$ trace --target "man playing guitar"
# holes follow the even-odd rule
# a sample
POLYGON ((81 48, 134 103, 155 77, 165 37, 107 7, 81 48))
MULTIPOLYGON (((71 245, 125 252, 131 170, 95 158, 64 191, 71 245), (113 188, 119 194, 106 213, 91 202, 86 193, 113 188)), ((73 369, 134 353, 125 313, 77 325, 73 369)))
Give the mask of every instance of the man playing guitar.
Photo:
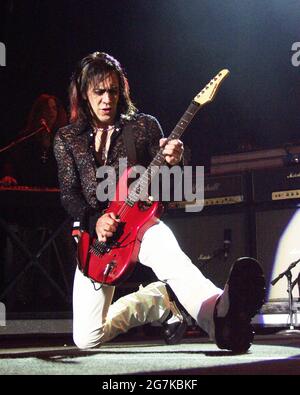
MULTIPOLYGON (((70 91, 71 124, 59 130, 55 138, 54 150, 57 161, 62 203, 69 214, 79 223, 81 240, 78 265, 75 276, 73 294, 73 340, 79 348, 96 347, 135 326, 157 321, 165 327, 165 339, 168 344, 174 344, 182 338, 186 325, 186 312, 215 340, 218 347, 244 353, 250 346, 254 336, 249 322, 263 304, 264 290, 263 272, 256 260, 246 257, 235 262, 224 291, 218 288, 202 274, 180 248, 171 230, 154 215, 137 234, 133 250, 139 263, 151 268, 159 280, 112 303, 115 283, 105 281, 114 273, 116 263, 114 259, 104 268, 101 280, 91 274, 92 265, 101 267, 101 260, 114 249, 118 251, 118 242, 111 243, 124 221, 120 213, 107 208, 107 203, 97 199, 97 170, 103 166, 109 166, 118 173, 120 158, 127 158, 130 165, 137 164, 148 166, 159 150, 168 166, 179 165, 183 154, 183 143, 178 139, 164 139, 160 125, 154 117, 138 112, 130 98, 128 81, 119 62, 107 53, 95 52, 82 59, 72 77, 70 91), (135 159, 133 164, 128 151, 128 135, 123 132, 128 126, 135 146, 135 159)), ((126 210, 130 213, 130 203, 126 210)))

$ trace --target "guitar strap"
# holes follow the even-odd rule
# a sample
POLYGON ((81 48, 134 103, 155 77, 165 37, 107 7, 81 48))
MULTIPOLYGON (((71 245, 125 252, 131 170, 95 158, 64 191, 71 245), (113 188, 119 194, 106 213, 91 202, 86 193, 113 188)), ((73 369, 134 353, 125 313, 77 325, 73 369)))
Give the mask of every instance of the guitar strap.
MULTIPOLYGON (((128 162, 129 166, 135 165, 137 162, 136 146, 135 145, 133 129, 132 124, 128 122, 124 126, 122 130, 122 136, 124 143, 128 159, 128 162)), ((78 243, 80 235, 80 225, 81 225, 79 221, 75 221, 73 224, 72 235, 76 243, 78 243)))
POLYGON ((131 166, 137 163, 137 158, 135 142, 134 137, 133 128, 131 123, 126 123, 123 128, 122 133, 122 135, 127 154, 129 165, 131 166))

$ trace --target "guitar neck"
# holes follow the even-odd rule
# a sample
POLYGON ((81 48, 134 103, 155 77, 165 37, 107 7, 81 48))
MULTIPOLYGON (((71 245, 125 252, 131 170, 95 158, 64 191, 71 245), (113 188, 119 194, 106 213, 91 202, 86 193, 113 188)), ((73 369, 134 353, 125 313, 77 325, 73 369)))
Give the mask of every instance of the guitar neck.
MULTIPOLYGON (((167 139, 167 142, 174 139, 179 139, 182 135, 196 114, 201 107, 199 104, 197 104, 192 101, 191 103, 177 124, 167 139)), ((164 163, 165 159, 163 154, 162 156, 162 152, 164 148, 162 147, 149 166, 149 167, 154 166, 160 166, 164 163)))
MULTIPOLYGON (((129 202, 133 203, 139 200, 139 196, 147 192, 148 188, 151 183, 153 179, 157 174, 160 168, 165 162, 165 157, 162 152, 164 148, 163 146, 158 152, 150 164, 145 172, 143 173, 135 187, 131 192, 128 197, 129 202)), ((171 133, 167 139, 167 141, 180 138, 194 117, 201 107, 201 105, 196 103, 192 101, 187 109, 171 133)))

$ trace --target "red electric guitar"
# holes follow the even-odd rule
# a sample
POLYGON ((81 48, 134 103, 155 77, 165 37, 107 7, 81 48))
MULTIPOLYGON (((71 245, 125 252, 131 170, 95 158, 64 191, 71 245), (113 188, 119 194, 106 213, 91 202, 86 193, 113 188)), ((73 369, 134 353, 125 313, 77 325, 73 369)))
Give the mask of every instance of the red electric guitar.
MULTIPOLYGON (((111 285, 118 285, 130 275, 137 261, 140 245, 143 235, 148 228, 157 223, 162 213, 162 206, 161 202, 142 199, 145 195, 151 182, 159 170, 159 167, 165 163, 164 155, 162 154, 163 148, 161 148, 146 170, 132 188, 128 190, 128 178, 132 172, 132 168, 128 168, 122 175, 119 180, 116 190, 115 198, 110 203, 106 212, 114 212, 120 220, 117 230, 113 236, 106 242, 99 242, 97 238, 93 238, 86 232, 82 232, 78 244, 78 264, 80 269, 86 276, 99 283, 111 285)), ((168 140, 180 138, 183 133, 195 115, 201 107, 213 100, 221 83, 229 74, 229 70, 225 69, 217 74, 192 101, 182 117, 168 138, 168 140)))

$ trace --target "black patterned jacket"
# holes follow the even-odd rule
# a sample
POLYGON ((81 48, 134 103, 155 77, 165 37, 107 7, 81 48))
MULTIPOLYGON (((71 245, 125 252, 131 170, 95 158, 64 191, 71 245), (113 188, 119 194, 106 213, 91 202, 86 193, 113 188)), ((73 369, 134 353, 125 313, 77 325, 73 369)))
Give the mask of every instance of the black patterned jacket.
MULTIPOLYGON (((96 176, 97 166, 93 151, 94 140, 92 128, 88 123, 76 122, 60 129, 56 134, 54 142, 54 152, 57 162, 59 183, 61 191, 61 201, 63 206, 72 218, 80 221, 82 228, 91 230, 95 222, 95 216, 98 217, 107 204, 98 202, 96 195, 96 189, 98 184, 96 176)), ((118 175, 119 158, 127 158, 126 147, 123 140, 122 131, 125 122, 131 122, 136 149, 138 163, 146 167, 151 161, 156 154, 159 148, 159 140, 163 135, 161 127, 156 118, 146 114, 138 113, 133 120, 120 122, 113 133, 111 137, 110 147, 108 153, 106 165, 114 167, 118 175)), ((133 165, 131 162, 127 165, 133 165)))

